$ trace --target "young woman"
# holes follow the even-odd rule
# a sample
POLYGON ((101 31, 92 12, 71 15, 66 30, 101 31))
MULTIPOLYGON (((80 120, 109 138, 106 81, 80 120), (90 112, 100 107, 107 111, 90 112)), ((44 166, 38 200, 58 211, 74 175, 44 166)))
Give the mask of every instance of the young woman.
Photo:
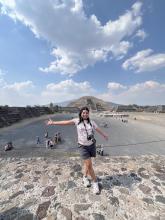
POLYGON ((46 125, 75 125, 77 128, 78 140, 80 155, 84 162, 84 171, 83 182, 86 187, 90 187, 90 182, 88 178, 88 175, 92 178, 93 182, 93 190, 94 194, 99 194, 99 188, 96 176, 92 165, 92 161, 91 159, 92 157, 96 157, 96 147, 95 143, 94 132, 95 130, 107 140, 108 140, 108 136, 104 133, 101 130, 93 120, 90 120, 89 115, 89 111, 88 107, 84 107, 80 110, 79 114, 79 118, 71 119, 73 120, 57 121, 52 121, 50 118, 46 125))

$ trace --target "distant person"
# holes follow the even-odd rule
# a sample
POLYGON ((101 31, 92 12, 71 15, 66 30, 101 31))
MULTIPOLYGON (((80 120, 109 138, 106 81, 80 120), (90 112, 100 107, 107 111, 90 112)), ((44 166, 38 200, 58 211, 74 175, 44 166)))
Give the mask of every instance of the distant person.
POLYGON ((98 148, 97 153, 102 156, 104 155, 104 150, 103 145, 98 145, 97 148, 98 148))
POLYGON ((46 145, 47 150, 50 146, 50 140, 48 139, 45 141, 46 145))
POLYGON ((108 128, 108 124, 106 122, 104 125, 104 128, 108 128))
POLYGON ((50 139, 49 143, 49 147, 52 148, 54 147, 54 144, 52 140, 50 139))
POLYGON ((101 131, 101 130, 93 120, 90 120, 89 115, 89 110, 87 107, 83 107, 80 111, 79 114, 79 118, 71 119, 72 120, 58 121, 52 121, 50 118, 46 125, 75 125, 77 128, 78 139, 79 149, 80 155, 84 162, 84 171, 83 182, 86 187, 90 187, 90 182, 88 178, 88 175, 92 178, 93 182, 93 190, 94 194, 99 194, 99 187, 97 179, 92 165, 92 161, 91 159, 92 157, 96 157, 96 142, 94 136, 94 132, 95 130, 100 134, 107 140, 108 140, 108 136, 101 131))
POLYGON ((13 145, 12 142, 8 142, 5 146, 4 149, 5 147, 5 151, 8 151, 13 149, 13 145))
POLYGON ((47 139, 45 143, 46 143, 46 148, 48 149, 49 148, 53 148, 54 146, 54 141, 53 143, 52 139, 47 139))
POLYGON ((40 140, 39 136, 37 136, 37 138, 36 143, 39 144, 41 143, 40 140))
POLYGON ((57 132, 55 135, 54 139, 54 143, 57 144, 61 142, 61 136, 60 132, 57 132))
POLYGON ((56 133, 54 139, 54 144, 58 144, 58 133, 56 133))
POLYGON ((62 141, 60 132, 57 133, 58 143, 60 143, 62 141))
POLYGON ((48 138, 48 132, 46 132, 44 136, 46 138, 48 138))

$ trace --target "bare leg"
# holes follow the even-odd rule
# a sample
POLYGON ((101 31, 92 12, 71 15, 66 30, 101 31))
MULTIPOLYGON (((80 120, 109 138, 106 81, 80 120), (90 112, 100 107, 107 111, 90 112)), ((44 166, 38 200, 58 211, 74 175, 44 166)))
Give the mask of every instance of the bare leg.
POLYGON ((85 176, 90 175, 93 181, 96 182, 96 176, 93 169, 92 164, 92 163, 91 159, 86 159, 88 160, 84 160, 85 171, 84 175, 85 173, 85 176))

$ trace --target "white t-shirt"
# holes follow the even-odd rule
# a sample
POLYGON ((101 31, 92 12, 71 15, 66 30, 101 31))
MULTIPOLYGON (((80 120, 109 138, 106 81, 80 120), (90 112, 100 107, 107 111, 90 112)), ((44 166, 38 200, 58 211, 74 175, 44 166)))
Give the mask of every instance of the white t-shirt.
POLYGON ((94 130, 98 127, 96 123, 92 120, 91 121, 90 120, 91 124, 87 122, 89 121, 85 120, 84 119, 84 123, 82 121, 79 125, 78 122, 79 124, 79 118, 74 118, 76 119, 72 119, 72 120, 76 126, 77 127, 78 139, 78 143, 85 146, 89 146, 92 145, 93 141, 92 143, 92 140, 87 140, 87 134, 88 132, 88 136, 89 135, 93 134, 94 130), (86 130, 84 125, 85 124, 86 126, 86 130), (86 131, 87 129, 87 132, 86 131))

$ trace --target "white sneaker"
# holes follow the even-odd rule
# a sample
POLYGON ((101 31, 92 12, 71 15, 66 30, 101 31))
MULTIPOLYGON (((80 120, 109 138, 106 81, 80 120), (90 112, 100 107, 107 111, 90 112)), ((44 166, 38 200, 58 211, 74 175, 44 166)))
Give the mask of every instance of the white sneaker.
POLYGON ((90 181, 89 180, 86 176, 83 176, 83 183, 85 187, 90 187, 91 185, 90 181))
POLYGON ((100 192, 98 182, 93 182, 93 193, 95 194, 99 194, 100 192))

